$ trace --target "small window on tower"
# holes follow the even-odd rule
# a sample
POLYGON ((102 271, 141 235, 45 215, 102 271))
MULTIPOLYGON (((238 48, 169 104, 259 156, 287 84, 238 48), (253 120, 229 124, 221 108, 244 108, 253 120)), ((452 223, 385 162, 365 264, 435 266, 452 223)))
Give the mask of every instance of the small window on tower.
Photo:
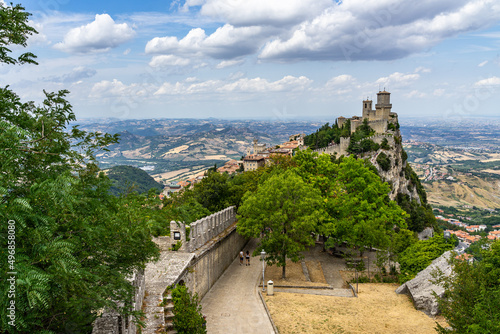
POLYGON ((365 102, 365 108, 367 108, 367 104, 365 102))

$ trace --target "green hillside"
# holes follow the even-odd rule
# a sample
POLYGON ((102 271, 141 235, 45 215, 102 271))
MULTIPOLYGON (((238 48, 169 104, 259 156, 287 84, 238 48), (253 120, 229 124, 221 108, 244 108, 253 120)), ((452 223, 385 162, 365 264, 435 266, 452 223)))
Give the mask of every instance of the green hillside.
POLYGON ((160 192, 164 187, 153 179, 147 172, 135 167, 124 165, 118 165, 120 166, 115 166, 106 171, 108 176, 113 182, 113 186, 110 188, 110 192, 115 195, 119 195, 125 191, 130 187, 133 187, 133 190, 142 193, 149 191, 149 189, 154 188, 160 192))

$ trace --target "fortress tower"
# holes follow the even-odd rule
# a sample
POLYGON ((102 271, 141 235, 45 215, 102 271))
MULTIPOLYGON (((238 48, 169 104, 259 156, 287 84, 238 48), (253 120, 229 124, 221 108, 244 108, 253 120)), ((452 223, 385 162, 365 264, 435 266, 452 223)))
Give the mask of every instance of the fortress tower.
POLYGON ((376 118, 379 119, 385 119, 385 120, 389 119, 389 116, 391 112, 392 105, 390 102, 390 93, 384 90, 385 91, 379 91, 379 93, 377 93, 377 104, 375 105, 376 109, 375 114, 376 112, 376 118))
POLYGON ((363 101, 362 118, 365 119, 365 118, 369 120, 372 112, 372 100, 368 100, 368 99, 363 101))

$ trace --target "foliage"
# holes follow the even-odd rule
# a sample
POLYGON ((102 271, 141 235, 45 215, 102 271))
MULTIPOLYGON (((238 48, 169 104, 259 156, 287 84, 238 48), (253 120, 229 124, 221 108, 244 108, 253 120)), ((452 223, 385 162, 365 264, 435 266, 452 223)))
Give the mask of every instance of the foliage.
POLYGON ((178 251, 182 246, 182 241, 178 241, 170 248, 168 249, 171 251, 178 251))
POLYGON ((383 152, 381 152, 377 157, 376 161, 378 163, 382 170, 387 171, 390 169, 391 165, 391 161, 389 157, 383 152))
POLYGON ((216 212, 221 210, 228 206, 228 198, 230 197, 228 179, 231 177, 225 173, 219 173, 215 170, 207 171, 205 178, 199 183, 195 184, 194 189, 194 197, 198 203, 202 204, 207 209, 211 212, 216 212))
POLYGON ((205 324, 206 322, 201 312, 202 311, 199 298, 197 294, 191 295, 185 285, 177 285, 172 291, 172 298, 174 305, 174 309, 173 311, 174 315, 173 322, 175 330, 180 334, 202 334, 206 333, 205 324))
POLYGON ((356 128, 356 130, 351 136, 351 140, 349 146, 347 150, 349 153, 358 154, 379 150, 380 145, 367 138, 373 136, 375 132, 368 124, 368 120, 364 119, 362 124, 356 128))
POLYGON ((255 193, 248 193, 244 196, 243 203, 238 211, 238 233, 248 237, 262 237, 253 255, 258 254, 263 248, 268 254, 266 261, 270 264, 276 264, 283 267, 283 277, 286 277, 286 258, 296 262, 302 257, 301 253, 306 247, 314 244, 314 239, 312 235, 323 218, 322 207, 323 203, 319 191, 312 186, 305 183, 292 169, 272 176, 259 186, 255 193))
POLYGON ((314 149, 320 148, 327 147, 332 141, 336 143, 340 143, 340 138, 342 135, 342 129, 339 128, 337 124, 331 126, 327 123, 320 128, 316 132, 309 135, 305 136, 304 140, 304 144, 314 149))
POLYGON ((349 244, 355 246, 362 251, 366 247, 385 247, 390 244, 390 238, 395 228, 401 229, 407 227, 404 219, 406 214, 395 202, 390 200, 388 196, 390 190, 388 184, 381 181, 380 177, 367 167, 365 161, 347 157, 341 162, 338 169, 337 176, 329 190, 326 200, 327 211, 335 221, 336 229, 331 231, 325 230, 325 234, 331 237, 330 243, 345 241, 349 244))
POLYGON ((383 138, 381 143, 380 147, 385 150, 389 150, 391 148, 389 144, 388 145, 388 141, 387 138, 383 138))
POLYGON ((442 255, 445 251, 454 249, 455 239, 451 238, 448 240, 439 234, 429 239, 416 242, 401 253, 398 258, 400 266, 400 283, 403 283, 414 278, 417 274, 428 266, 435 259, 442 255))
MULTIPOLYGON (((82 132, 76 125, 68 130, 68 124, 76 119, 70 104, 65 98, 68 92, 64 90, 56 93, 45 92, 45 99, 41 105, 21 101, 18 95, 6 87, 0 89, 0 191, 0 218, 1 222, 14 221, 16 233, 16 249, 14 271, 7 262, 7 224, 0 224, 1 272, 15 271, 16 301, 16 328, 7 324, 7 306, 10 301, 7 294, 0 295, 0 331, 20 333, 87 333, 99 312, 105 308, 117 309, 124 314, 139 315, 131 309, 130 300, 134 294, 134 287, 127 279, 131 272, 143 269, 145 264, 159 253, 149 234, 150 212, 160 204, 157 196, 130 194, 117 198, 109 194, 110 180, 100 172, 95 162, 95 153, 118 141, 118 135, 82 132)), ((35 31, 27 26, 27 15, 20 6, 9 7, 0 4, 1 25, 0 30, 0 62, 10 64, 34 63, 32 54, 26 53, 16 59, 9 56, 8 44, 26 45, 26 39, 35 31)), ((8 291, 8 282, 4 279, 0 283, 1 291, 8 291)))
POLYGON ((452 329, 450 330, 437 324, 438 333, 500 333, 500 241, 497 240, 490 248, 481 250, 483 260, 471 262, 455 259, 450 259, 453 267, 453 275, 446 277, 442 273, 435 280, 446 289, 443 297, 438 299, 439 309, 452 329))
POLYGON ((32 35, 38 33, 33 27, 28 24, 30 14, 24 11, 25 8, 20 5, 10 6, 2 2, 0 5, 0 63, 11 64, 37 64, 35 60, 37 58, 33 53, 27 52, 20 55, 16 58, 9 56, 12 50, 7 47, 10 45, 16 45, 26 47, 28 38, 32 35))
POLYGON ((406 219, 409 230, 416 232, 421 232, 427 227, 436 227, 437 225, 435 217, 432 211, 432 208, 428 205, 422 205, 418 203, 416 199, 412 199, 408 196, 410 195, 398 193, 396 199, 399 206, 409 214, 406 219))
POLYGON ((163 186, 157 182, 146 172, 138 168, 124 165, 111 167, 107 172, 108 177, 114 182, 110 189, 110 192, 115 195, 119 195, 121 193, 127 192, 131 186, 135 192, 143 193, 148 192, 151 188, 155 189, 159 192, 163 191, 163 186))

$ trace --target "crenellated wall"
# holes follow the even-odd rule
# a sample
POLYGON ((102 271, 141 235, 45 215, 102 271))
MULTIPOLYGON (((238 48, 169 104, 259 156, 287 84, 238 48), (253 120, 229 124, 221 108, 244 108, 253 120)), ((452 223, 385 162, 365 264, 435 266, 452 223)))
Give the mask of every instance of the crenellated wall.
POLYGON ((235 207, 232 206, 190 224, 189 229, 189 233, 186 232, 186 226, 184 223, 172 221, 170 224, 170 237, 159 238, 162 245, 170 243, 174 245, 177 241, 174 237, 175 233, 180 233, 180 240, 182 244, 180 251, 189 252, 193 252, 200 248, 208 242, 220 234, 236 221, 236 214, 235 207))
MULTIPOLYGON (((133 284, 136 288, 136 293, 133 301, 134 309, 139 310, 144 309, 147 317, 145 321, 147 327, 142 330, 142 334, 151 334, 165 324, 163 307, 158 307, 168 287, 183 281, 192 293, 197 293, 202 298, 232 262, 246 243, 247 239, 239 235, 236 230, 236 207, 229 207, 223 210, 201 219, 193 223, 188 227, 182 222, 170 221, 170 236, 164 236, 152 239, 158 244, 161 251, 159 261, 147 264, 146 273, 136 273, 131 279, 133 284), (170 251, 178 241, 182 241, 182 247, 177 251, 170 251), (147 298, 145 299, 145 290, 147 290, 147 298)), ((95 321, 92 334, 136 334, 136 327, 132 322, 116 312, 106 311, 103 316, 95 321)))

